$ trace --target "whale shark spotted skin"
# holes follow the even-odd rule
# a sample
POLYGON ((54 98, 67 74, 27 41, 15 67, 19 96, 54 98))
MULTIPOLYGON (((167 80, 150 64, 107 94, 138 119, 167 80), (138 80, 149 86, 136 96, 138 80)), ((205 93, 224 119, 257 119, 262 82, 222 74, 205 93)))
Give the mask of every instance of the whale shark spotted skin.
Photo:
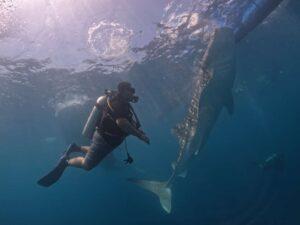
POLYGON ((231 115, 233 112, 233 101, 232 92, 235 76, 235 43, 233 29, 223 27, 216 29, 200 64, 199 74, 196 79, 194 90, 187 115, 181 123, 177 125, 174 130, 179 140, 179 153, 176 161, 173 165, 173 168, 177 175, 183 176, 186 174, 185 167, 190 158, 198 154, 200 150, 204 147, 211 131, 222 109, 225 107, 231 115))
POLYGON ((133 182, 146 189, 156 194, 159 198, 162 206, 165 211, 171 213, 171 187, 173 182, 177 176, 185 176, 186 166, 190 160, 203 148, 214 125, 222 109, 225 106, 232 115, 233 111, 233 101, 231 91, 233 86, 235 75, 235 42, 234 31, 230 28, 224 27, 222 28, 217 28, 213 34, 207 49, 200 63, 199 71, 196 76, 195 85, 187 113, 182 122, 174 128, 174 133, 178 136, 179 147, 177 159, 173 165, 173 172, 169 179, 164 182, 129 179, 129 181, 133 182))
POLYGON ((234 108, 233 100, 231 92, 235 77, 235 47, 234 43, 238 43, 241 40, 267 17, 283 0, 250 0, 251 6, 243 16, 235 28, 217 28, 214 33, 199 66, 199 71, 194 82, 195 86, 193 92, 192 98, 187 113, 182 122, 174 128, 174 132, 177 136, 179 145, 178 155, 176 161, 172 164, 173 170, 172 174, 168 180, 164 182, 133 179, 128 180, 157 195, 163 208, 167 213, 171 213, 172 203, 171 205, 172 195, 171 187, 177 176, 185 176, 187 163, 202 150, 206 143, 210 133, 221 111, 225 107, 231 115, 234 108))

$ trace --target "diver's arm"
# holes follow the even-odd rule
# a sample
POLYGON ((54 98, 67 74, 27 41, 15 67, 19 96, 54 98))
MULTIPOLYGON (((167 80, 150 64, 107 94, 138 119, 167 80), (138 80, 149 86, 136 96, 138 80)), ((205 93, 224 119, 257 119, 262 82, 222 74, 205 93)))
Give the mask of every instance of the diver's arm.
POLYGON ((150 140, 149 139, 145 134, 144 132, 134 127, 127 119, 123 118, 117 118, 116 121, 117 125, 125 132, 128 134, 138 137, 141 140, 148 144, 150 144, 150 140))

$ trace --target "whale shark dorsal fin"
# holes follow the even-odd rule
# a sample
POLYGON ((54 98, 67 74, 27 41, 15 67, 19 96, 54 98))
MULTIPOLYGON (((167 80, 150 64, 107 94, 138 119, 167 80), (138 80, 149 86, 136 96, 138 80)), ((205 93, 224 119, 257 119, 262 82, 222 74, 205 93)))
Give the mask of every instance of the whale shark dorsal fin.
POLYGON ((226 98, 224 103, 227 110, 230 115, 232 115, 234 112, 234 103, 233 96, 231 91, 229 91, 226 98))

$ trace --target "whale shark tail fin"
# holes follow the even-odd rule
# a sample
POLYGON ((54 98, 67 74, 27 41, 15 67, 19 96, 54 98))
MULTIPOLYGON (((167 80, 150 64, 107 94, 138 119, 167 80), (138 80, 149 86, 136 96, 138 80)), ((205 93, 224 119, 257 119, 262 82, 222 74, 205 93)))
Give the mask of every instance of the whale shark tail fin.
POLYGON ((168 213, 172 212, 171 211, 171 207, 172 193, 171 188, 167 186, 167 182, 163 182, 153 181, 142 180, 131 178, 130 178, 126 180, 136 184, 144 189, 149 191, 153 193, 159 198, 162 208, 168 213))

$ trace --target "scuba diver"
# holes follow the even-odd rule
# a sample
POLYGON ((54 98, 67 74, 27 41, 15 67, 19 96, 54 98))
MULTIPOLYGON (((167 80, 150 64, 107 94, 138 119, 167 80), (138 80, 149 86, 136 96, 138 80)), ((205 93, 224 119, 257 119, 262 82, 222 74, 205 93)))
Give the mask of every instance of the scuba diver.
MULTIPOLYGON (((135 95, 135 90, 129 82, 122 81, 118 85, 117 91, 105 91, 105 95, 99 97, 84 127, 82 134, 92 141, 90 146, 78 146, 74 143, 71 144, 60 159, 56 167, 49 173, 38 181, 38 184, 45 187, 48 187, 55 183, 60 178, 67 167, 77 167, 89 171, 99 164, 102 160, 125 140, 127 136, 131 135, 135 136, 145 143, 150 144, 150 140, 142 130, 140 129, 141 125, 138 118, 133 109, 130 102, 134 103, 138 102, 138 96, 135 95), (84 154, 84 156, 70 157, 70 154, 75 152, 80 152, 84 154)), ((132 163, 133 161, 126 148, 127 153, 127 157, 126 163, 132 163)))

